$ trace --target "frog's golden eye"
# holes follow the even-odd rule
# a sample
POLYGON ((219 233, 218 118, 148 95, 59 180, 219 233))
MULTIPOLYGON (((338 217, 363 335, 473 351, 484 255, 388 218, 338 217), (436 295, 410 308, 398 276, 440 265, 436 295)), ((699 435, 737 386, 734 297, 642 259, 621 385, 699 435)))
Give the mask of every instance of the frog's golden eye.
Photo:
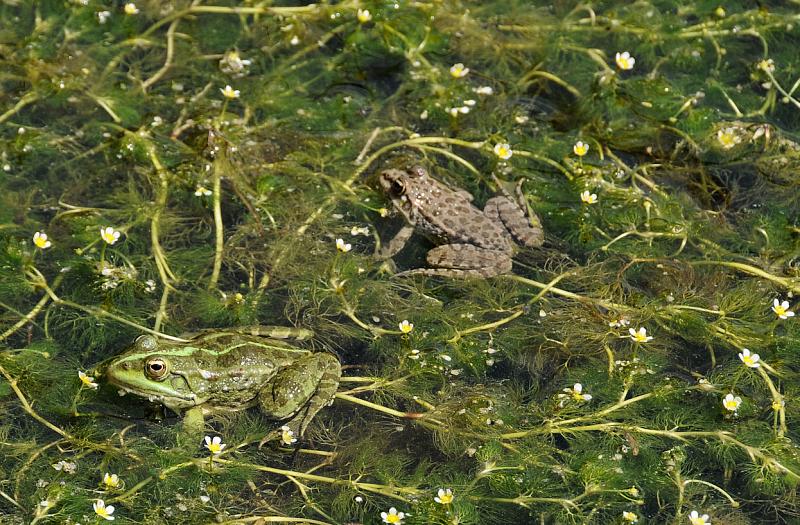
POLYGON ((401 196, 405 194, 406 188, 403 182, 399 180, 394 180, 391 184, 391 190, 390 188, 391 193, 395 196, 401 196))
POLYGON ((151 358, 145 364, 145 373, 150 378, 158 381, 162 380, 166 377, 168 370, 168 365, 162 358, 151 358))

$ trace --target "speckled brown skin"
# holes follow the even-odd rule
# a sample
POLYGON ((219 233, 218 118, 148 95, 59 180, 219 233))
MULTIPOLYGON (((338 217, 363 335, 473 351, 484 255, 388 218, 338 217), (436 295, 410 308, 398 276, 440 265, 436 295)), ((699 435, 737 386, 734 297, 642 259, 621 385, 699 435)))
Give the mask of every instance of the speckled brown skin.
POLYGON ((512 256, 517 245, 537 247, 543 243, 543 232, 538 216, 527 217, 521 206, 505 195, 494 197, 487 202, 483 211, 471 204, 472 196, 464 190, 453 190, 429 176, 425 169, 418 166, 406 171, 394 169, 385 170, 379 177, 381 186, 396 208, 408 222, 383 249, 379 255, 383 258, 390 258, 401 250, 414 231, 419 230, 439 245, 427 254, 427 263, 434 268, 409 270, 397 275, 421 275, 455 277, 490 277, 510 272, 512 268, 512 256))
POLYGON ((289 419, 288 426, 301 436, 315 414, 334 398, 340 375, 340 364, 334 356, 293 347, 281 340, 233 331, 206 331, 184 344, 159 340, 149 335, 138 338, 130 348, 111 362, 105 374, 107 381, 123 390, 160 403, 174 411, 188 410, 185 425, 190 425, 195 433, 202 430, 203 415, 216 412, 240 410, 257 405, 271 418, 281 420, 289 419), (163 375, 155 375, 149 368, 154 362, 163 367, 163 375))

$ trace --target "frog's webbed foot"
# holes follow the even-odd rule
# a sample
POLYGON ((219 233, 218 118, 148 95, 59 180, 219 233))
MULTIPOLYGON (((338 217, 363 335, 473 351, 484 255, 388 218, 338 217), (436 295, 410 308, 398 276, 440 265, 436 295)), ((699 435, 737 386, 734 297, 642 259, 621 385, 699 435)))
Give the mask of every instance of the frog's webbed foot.
POLYGON ((274 419, 282 420, 291 418, 286 424, 298 438, 302 436, 313 417, 325 406, 331 402, 336 393, 341 373, 341 364, 332 354, 316 353, 299 359, 290 366, 280 370, 268 387, 259 394, 259 406, 266 415, 274 419))
POLYGON ((540 219, 533 212, 529 217, 518 203, 514 202, 511 198, 504 196, 497 196, 488 200, 484 208, 484 215, 493 220, 501 222, 519 244, 528 247, 538 247, 543 244, 544 234, 540 219))
POLYGON ((477 277, 486 278, 510 272, 512 268, 512 261, 508 254, 498 251, 485 249, 469 244, 447 244, 435 248, 429 251, 426 258, 429 265, 435 268, 410 270, 397 274, 397 276, 409 276, 414 275, 437 276, 459 278, 477 277))

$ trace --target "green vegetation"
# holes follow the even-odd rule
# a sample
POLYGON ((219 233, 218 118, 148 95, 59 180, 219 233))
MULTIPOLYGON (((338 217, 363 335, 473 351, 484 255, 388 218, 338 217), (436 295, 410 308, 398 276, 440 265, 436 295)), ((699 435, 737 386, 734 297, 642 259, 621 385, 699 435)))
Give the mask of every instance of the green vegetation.
POLYGON ((113 504, 116 523, 248 523, 377 524, 395 506, 404 524, 615 523, 650 523, 704 523, 798 523, 800 383, 800 319, 789 316, 800 292, 800 143, 794 132, 800 123, 800 17, 790 2, 620 2, 442 1, 242 2, 162 1, 18 0, 0 6, 0 524, 101 523, 92 503, 113 504), (205 431, 228 445, 212 462, 204 446, 176 448, 179 420, 104 384, 101 365, 144 332, 173 337, 196 330, 257 324, 294 326, 314 331, 309 347, 338 354, 344 371, 336 402, 318 414, 297 447, 260 439, 281 427, 253 410, 207 420, 205 431), (527 205, 543 219, 545 247, 518 251, 513 274, 483 280, 393 276, 394 271, 423 266, 430 243, 420 236, 391 263, 372 256, 403 222, 374 181, 380 170, 419 162, 446 184, 472 192, 478 204, 521 181, 527 205), (78 370, 97 380, 99 389, 81 382, 78 370), (119 475, 120 485, 102 482, 106 472, 119 475))

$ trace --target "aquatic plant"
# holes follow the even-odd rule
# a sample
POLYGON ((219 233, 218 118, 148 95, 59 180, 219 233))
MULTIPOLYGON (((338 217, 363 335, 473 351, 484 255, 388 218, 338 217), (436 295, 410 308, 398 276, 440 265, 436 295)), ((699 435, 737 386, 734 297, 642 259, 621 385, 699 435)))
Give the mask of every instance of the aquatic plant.
POLYGON ((0 381, 0 522, 13 523, 309 523, 791 523, 798 521, 797 377, 798 209, 798 15, 783 3, 647 2, 396 2, 346 0, 339 3, 129 2, 21 0, 0 5, 0 381), (103 379, 103 365, 143 333, 174 339, 189 331, 260 324, 294 326, 315 332, 307 347, 338 354, 345 371, 334 404, 318 414, 303 437, 254 411, 211 417, 195 446, 180 445, 180 423, 140 399, 120 398, 103 379), (398 270, 421 267, 431 242, 421 237, 391 262, 373 257, 402 221, 373 179, 381 170, 421 163, 441 182, 473 193, 476 204, 519 187, 526 206, 543 219, 545 247, 517 251, 513 273, 485 280, 393 275, 398 270))

